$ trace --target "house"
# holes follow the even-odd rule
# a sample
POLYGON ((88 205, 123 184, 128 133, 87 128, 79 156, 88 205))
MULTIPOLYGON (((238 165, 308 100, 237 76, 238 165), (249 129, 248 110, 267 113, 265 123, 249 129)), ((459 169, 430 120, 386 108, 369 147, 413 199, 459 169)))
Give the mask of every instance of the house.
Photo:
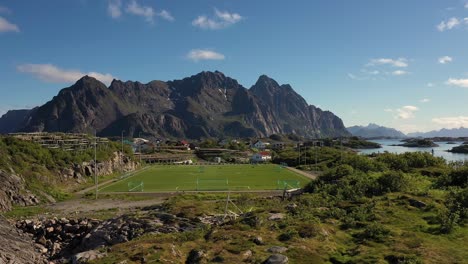
POLYGON ((135 138, 133 142, 132 147, 134 153, 139 153, 140 151, 144 153, 145 152, 153 151, 155 146, 151 141, 141 138, 135 138))
POLYGON ((285 148, 286 144, 282 142, 276 142, 271 144, 271 149, 276 150, 280 150, 285 148))
POLYGON ((251 160, 253 162, 266 162, 272 160, 271 153, 263 151, 264 152, 254 153, 256 154, 252 155, 251 160))
POLYGON ((257 148, 255 149, 263 150, 267 147, 267 143, 260 141, 262 140, 257 140, 257 141, 252 144, 251 143, 251 148, 257 148))
POLYGON ((190 143, 189 142, 185 140, 180 140, 182 141, 178 141, 177 144, 179 146, 189 147, 190 143))
POLYGON ((185 149, 190 150, 190 144, 189 142, 185 140, 182 140, 177 142, 177 146, 182 147, 185 149))

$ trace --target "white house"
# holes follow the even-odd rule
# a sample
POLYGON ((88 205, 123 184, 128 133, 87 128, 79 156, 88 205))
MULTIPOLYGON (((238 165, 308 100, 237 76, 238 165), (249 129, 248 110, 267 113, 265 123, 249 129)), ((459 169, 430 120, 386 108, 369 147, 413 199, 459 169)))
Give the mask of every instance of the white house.
POLYGON ((258 153, 254 153, 256 154, 252 155, 251 160, 254 162, 266 162, 272 160, 271 153, 267 152, 260 152, 258 153))
POLYGON ((267 143, 263 142, 259 140, 257 140, 257 141, 252 144, 251 143, 251 148, 257 148, 255 149, 263 150, 267 147, 267 143))

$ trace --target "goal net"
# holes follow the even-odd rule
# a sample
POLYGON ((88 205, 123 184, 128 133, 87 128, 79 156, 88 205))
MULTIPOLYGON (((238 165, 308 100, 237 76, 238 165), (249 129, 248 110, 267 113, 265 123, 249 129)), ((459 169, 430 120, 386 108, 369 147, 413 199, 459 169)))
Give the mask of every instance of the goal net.
POLYGON ((134 182, 136 181, 131 181, 127 183, 128 187, 128 192, 143 192, 144 188, 144 182, 140 181, 134 182))
POLYGON ((292 189, 296 189, 300 188, 300 181, 296 180, 278 180, 277 183, 277 188, 280 189, 284 189, 288 190, 292 189))

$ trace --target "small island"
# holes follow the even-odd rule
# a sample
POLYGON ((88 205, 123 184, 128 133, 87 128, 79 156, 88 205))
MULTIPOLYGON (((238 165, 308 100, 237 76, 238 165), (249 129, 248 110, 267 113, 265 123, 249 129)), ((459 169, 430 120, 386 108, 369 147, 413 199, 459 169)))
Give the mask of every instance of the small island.
POLYGON ((375 149, 383 147, 380 144, 370 141, 356 137, 351 137, 348 141, 343 143, 344 146, 354 149, 375 149))
POLYGON ((427 139, 406 139, 402 141, 406 143, 394 145, 392 146, 400 146, 414 148, 421 148, 438 147, 439 145, 435 143, 431 140, 427 139))
POLYGON ((468 154, 468 144, 462 144, 462 145, 454 147, 450 150, 448 150, 448 152, 457 153, 459 153, 468 154))

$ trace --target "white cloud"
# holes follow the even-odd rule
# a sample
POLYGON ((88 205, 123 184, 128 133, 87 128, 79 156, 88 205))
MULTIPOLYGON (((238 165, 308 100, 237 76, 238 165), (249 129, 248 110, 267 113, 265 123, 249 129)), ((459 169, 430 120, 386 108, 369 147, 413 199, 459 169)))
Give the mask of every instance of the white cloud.
POLYGON ((440 57, 438 60, 439 63, 441 64, 445 64, 453 61, 453 58, 449 56, 442 56, 444 57, 440 57))
POLYGON ((104 74, 96 72, 92 72, 84 73, 77 70, 70 70, 58 68, 57 66, 50 64, 23 64, 16 67, 19 72, 28 73, 42 80, 47 82, 60 83, 67 83, 74 82, 86 75, 93 77, 101 81, 107 85, 109 85, 114 78, 111 74, 104 74))
POLYGON ((4 18, 0 16, 0 33, 5 32, 20 32, 20 30, 18 26, 17 25, 10 22, 4 18))
POLYGON ((396 109, 396 114, 397 112, 396 118, 401 119, 411 119, 415 117, 414 113, 417 111, 419 111, 419 108, 415 106, 407 105, 409 106, 404 106, 400 108, 396 109))
POLYGON ((209 50, 193 49, 195 50, 191 50, 187 55, 187 58, 193 61, 208 60, 224 60, 225 58, 225 56, 223 54, 215 52, 216 51, 209 50))
POLYGON ((391 74, 391 75, 398 76, 405 75, 409 74, 409 72, 401 70, 395 70, 397 71, 393 71, 391 74))
POLYGON ((386 112, 393 112, 393 109, 387 108, 383 110, 386 112))
POLYGON ((426 98, 424 98, 419 101, 422 103, 426 103, 430 102, 430 99, 426 98))
POLYGON ((468 2, 466 2, 464 6, 465 9, 468 9, 468 2))
POLYGON ((445 128, 451 129, 453 128, 468 127, 468 116, 457 116, 455 117, 442 117, 434 118, 433 117, 432 122, 442 126, 445 128))
POLYGON ((122 4, 121 0, 109 0, 108 5, 108 14, 113 18, 117 18, 121 17, 122 13, 122 9, 121 11, 122 4))
POLYGON ((222 29, 237 23, 243 19, 243 18, 240 14, 236 13, 230 13, 226 11, 224 12, 220 11, 217 9, 215 9, 215 16, 211 18, 204 15, 203 16, 199 16, 195 19, 192 21, 192 25, 198 27, 205 29, 209 29, 213 30, 222 29))
POLYGON ((359 78, 355 75, 351 73, 348 73, 348 77, 351 79, 356 80, 361 80, 361 78, 359 78))
POLYGON ((468 79, 457 79, 449 78, 449 79, 446 83, 446 84, 456 86, 462 87, 464 88, 468 88, 468 79))
POLYGON ((153 8, 148 6, 142 6, 138 4, 136 0, 133 0, 127 5, 126 12, 130 14, 139 16, 144 17, 147 22, 151 24, 155 23, 154 22, 154 17, 156 14, 153 8))
POLYGON ((442 21, 436 26, 438 30, 442 32, 446 30, 450 30, 460 25, 460 20, 454 16, 446 21, 442 21))
POLYGON ((168 21, 172 21, 171 22, 175 20, 175 19, 167 10, 164 10, 160 11, 157 15, 162 18, 168 21))
POLYGON ((394 67, 408 67, 408 63, 406 58, 390 59, 392 58, 379 58, 377 59, 371 59, 369 63, 367 64, 368 66, 385 65, 390 65, 394 67))
POLYGON ((427 87, 434 87, 434 84, 430 82, 428 84, 427 82, 427 87))

